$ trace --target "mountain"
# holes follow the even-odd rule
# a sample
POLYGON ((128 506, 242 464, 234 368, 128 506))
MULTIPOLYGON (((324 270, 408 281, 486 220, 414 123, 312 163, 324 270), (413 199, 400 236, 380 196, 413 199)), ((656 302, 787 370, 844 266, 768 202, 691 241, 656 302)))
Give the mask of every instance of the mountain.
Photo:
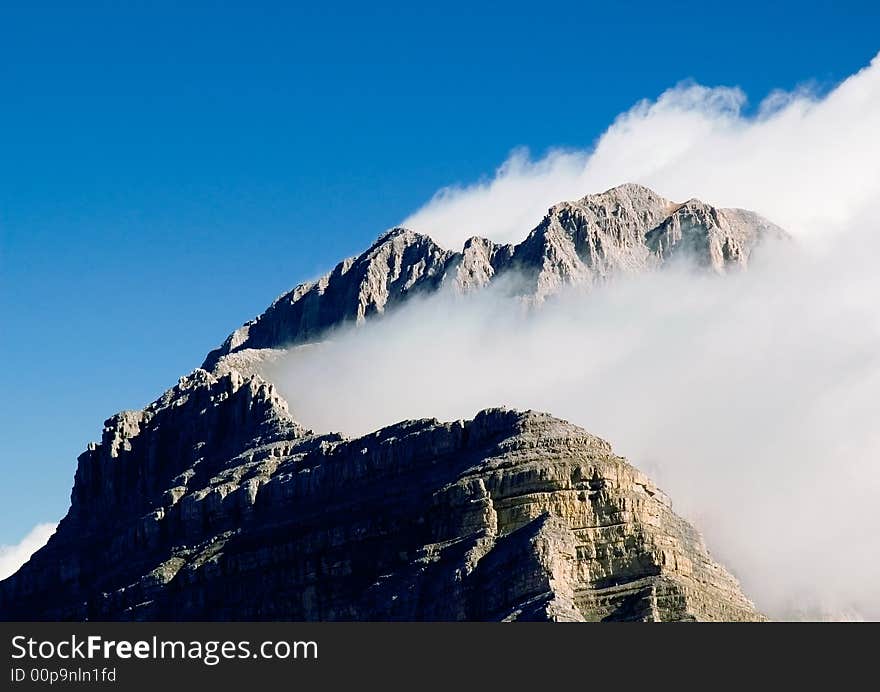
POLYGON ((696 531, 673 513, 668 499, 649 479, 612 452, 609 444, 570 424, 540 413, 488 409, 469 422, 407 421, 355 440, 309 433, 296 424, 269 382, 231 372, 218 377, 199 369, 143 411, 121 413, 106 422, 102 441, 80 456, 69 512, 48 544, 0 588, 0 611, 5 619, 156 619, 439 620, 760 620, 732 576, 710 558, 696 531))
POLYGON ((557 206, 515 247, 473 237, 459 253, 442 249, 426 236, 399 228, 384 234, 364 254, 341 263, 319 281, 298 286, 233 334, 197 368, 145 409, 119 413, 105 422, 102 438, 79 457, 69 511, 52 537, 16 574, 0 583, 0 619, 52 619, 539 620, 763 620, 731 574, 712 560, 697 531, 674 513, 668 497, 604 441, 546 413, 491 409, 466 422, 404 421, 357 439, 304 429, 259 369, 286 345, 316 340, 336 325, 362 322, 424 292, 478 290, 506 275, 514 294, 538 306, 564 284, 592 285, 618 273, 645 271, 685 254, 712 272, 745 265, 758 242, 784 233, 751 212, 717 209, 695 200, 675 205, 643 187, 628 185, 557 206))
POLYGON ((360 323, 405 301, 409 296, 433 292, 448 287, 461 292, 480 289, 502 277, 510 278, 515 291, 526 300, 539 303, 570 283, 588 288, 617 274, 641 272, 681 257, 721 273, 732 267, 746 268, 753 248, 766 239, 787 237, 783 230, 752 212, 734 209, 718 209, 697 200, 676 204, 639 185, 625 184, 608 191, 552 206, 540 224, 518 245, 499 245, 478 236, 468 240, 460 253, 442 249, 428 236, 398 227, 382 235, 364 254, 345 260, 319 280, 302 284, 277 299, 265 312, 233 332, 220 347, 209 353, 201 367, 211 371, 223 356, 244 349, 278 348, 317 339, 330 328, 345 323, 360 323))

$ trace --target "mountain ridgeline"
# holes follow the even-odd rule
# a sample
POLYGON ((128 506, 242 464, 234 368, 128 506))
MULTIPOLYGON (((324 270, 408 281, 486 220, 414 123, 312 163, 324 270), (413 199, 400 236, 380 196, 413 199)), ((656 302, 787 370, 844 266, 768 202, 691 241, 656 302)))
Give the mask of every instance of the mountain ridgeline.
POLYGON ((514 288, 523 299, 539 304, 566 285, 592 286, 617 274, 633 274, 657 267, 676 258, 685 258, 716 272, 746 267, 753 249, 763 240, 787 238, 785 231, 754 213, 737 209, 718 209, 697 200, 676 204, 641 186, 629 183, 573 202, 563 202, 552 207, 538 226, 518 245, 500 245, 481 237, 470 238, 459 253, 443 249, 428 236, 398 227, 382 235, 364 254, 343 261, 317 281, 304 283, 278 298, 264 313, 233 332, 220 347, 209 353, 202 367, 211 371, 224 355, 247 349, 279 348, 317 339, 327 330, 345 323, 360 323, 405 301, 409 296, 434 292, 444 287, 463 292, 479 289, 506 275, 515 275, 514 288))
POLYGON ((425 235, 399 228, 384 234, 362 255, 342 262, 320 280, 298 286, 234 333, 197 368, 145 409, 119 413, 105 422, 102 438, 79 457, 69 511, 46 546, 0 586, 0 618, 24 620, 565 620, 576 621, 763 620, 734 577, 711 557, 697 531, 673 512, 670 500, 651 481, 596 436, 546 413, 491 408, 466 421, 411 420, 356 439, 304 429, 276 390, 251 364, 287 346, 318 340, 334 326, 360 323, 404 303, 408 297, 448 289, 466 294, 511 275, 515 295, 538 306, 566 285, 592 286, 618 274, 644 272, 686 255, 711 272, 746 266, 755 247, 765 239, 786 237, 782 230, 751 212, 716 208, 695 200, 676 205, 643 187, 631 184, 552 207, 538 226, 518 245, 500 245, 475 236, 458 253, 443 249, 425 235))

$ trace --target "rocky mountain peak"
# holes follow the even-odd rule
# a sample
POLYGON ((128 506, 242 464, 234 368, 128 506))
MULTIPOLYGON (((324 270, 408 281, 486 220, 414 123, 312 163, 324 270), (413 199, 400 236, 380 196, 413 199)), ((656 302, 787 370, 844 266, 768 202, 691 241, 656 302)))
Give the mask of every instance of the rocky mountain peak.
POLYGON ((256 375, 246 376, 232 369, 219 376, 197 368, 142 411, 123 411, 105 421, 100 444, 92 444, 79 458, 71 499, 71 509, 67 520, 75 522, 83 534, 102 529, 107 517, 120 507, 136 512, 145 512, 157 503, 157 497, 177 482, 184 487, 197 475, 208 476, 222 469, 214 464, 220 458, 230 458, 250 447, 279 439, 300 439, 308 432, 291 417, 286 401, 278 394, 273 384, 256 375))
POLYGON ((617 274, 632 274, 660 266, 671 258, 686 257, 711 270, 723 273, 729 266, 746 267, 751 251, 767 237, 785 237, 784 231, 750 211, 717 208, 695 199, 677 205, 642 185, 627 183, 602 192, 552 206, 538 225, 517 245, 499 245, 478 235, 468 240, 460 252, 445 251, 428 236, 399 226, 384 233, 363 254, 343 261, 318 281, 302 284, 277 299, 263 314, 239 328, 205 359, 202 367, 211 371, 223 356, 244 349, 280 348, 320 338, 327 329, 346 323, 360 323, 405 301, 409 296, 437 291, 447 287, 463 293, 484 288, 504 274, 515 276, 520 298, 537 305, 567 285, 578 285, 587 289, 617 274))
POLYGON ((236 619, 761 620, 732 575, 712 560, 697 531, 674 513, 669 498, 603 440, 547 413, 490 408, 465 421, 409 420, 352 440, 333 433, 313 433, 298 423, 261 369, 293 343, 304 349, 332 328, 373 318, 422 293, 482 290, 508 275, 516 298, 539 304, 568 284, 589 288, 614 275, 659 267, 674 257, 687 256, 713 272, 747 265, 751 253, 764 238, 785 235, 777 227, 749 211, 717 208, 694 199, 677 205, 640 185, 628 184, 553 207, 519 245, 500 245, 480 236, 469 239, 459 253, 440 248, 430 237, 405 228, 390 229, 361 254, 343 261, 318 280, 302 284, 276 299, 265 312, 233 332, 203 363, 141 411, 123 411, 105 421, 100 440, 79 456, 69 511, 48 544, 14 575, 0 584, 0 617, 7 619, 236 619))
POLYGON ((590 286, 617 274, 635 273, 659 266, 672 257, 687 257, 698 265, 721 273, 730 265, 745 267, 752 250, 767 237, 786 237, 784 231, 753 213, 715 208, 697 199, 677 204, 640 185, 630 183, 575 201, 554 205, 542 221, 514 251, 514 264, 527 280, 531 298, 538 302, 555 293, 564 285, 573 283, 590 286))
POLYGON ((373 244, 360 256, 351 259, 350 265, 353 266, 367 258, 384 257, 401 257, 408 253, 418 261, 436 254, 441 255, 447 252, 441 248, 427 235, 402 227, 395 227, 381 234, 373 244))
POLYGON ((675 203, 661 196, 649 188, 635 183, 624 183, 599 193, 589 194, 573 202, 563 203, 576 205, 597 210, 607 210, 615 214, 621 211, 639 214, 659 209, 666 209, 675 203))
POLYGON ((6 619, 580 620, 761 620, 730 574, 711 559, 697 532, 673 513, 668 498, 646 477, 613 452, 608 442, 542 412, 489 409, 468 421, 411 420, 357 439, 311 435, 290 424, 265 384, 253 378, 227 376, 217 379, 198 371, 141 414, 114 418, 102 444, 81 459, 71 510, 51 540, 17 574, 0 584, 0 614, 6 619), (112 456, 108 449, 118 437, 127 440, 112 456))
POLYGON ((387 308, 420 291, 435 291, 442 281, 448 264, 454 254, 441 248, 428 236, 403 228, 395 228, 383 234, 362 254, 339 263, 332 271, 317 281, 301 284, 275 300, 266 311, 231 334, 221 346, 208 354, 202 368, 213 370, 222 356, 246 348, 270 348, 306 341, 319 336, 330 328, 349 322, 361 323, 371 315, 383 313, 387 308))

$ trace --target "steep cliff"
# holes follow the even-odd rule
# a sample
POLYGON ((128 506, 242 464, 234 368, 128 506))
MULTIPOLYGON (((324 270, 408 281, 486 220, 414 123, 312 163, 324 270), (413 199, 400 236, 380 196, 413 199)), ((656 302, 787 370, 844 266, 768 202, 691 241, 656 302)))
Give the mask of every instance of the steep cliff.
POLYGON ((642 474, 613 452, 606 442, 547 414, 496 409, 482 412, 472 422, 407 421, 355 440, 309 433, 295 423, 269 383, 231 371, 219 378, 199 369, 143 412, 119 414, 107 422, 102 441, 80 456, 70 511, 50 541, 14 576, 0 584, 0 616, 6 619, 45 619, 548 620, 761 620, 733 577, 710 558, 696 531, 672 512, 669 500, 642 474))

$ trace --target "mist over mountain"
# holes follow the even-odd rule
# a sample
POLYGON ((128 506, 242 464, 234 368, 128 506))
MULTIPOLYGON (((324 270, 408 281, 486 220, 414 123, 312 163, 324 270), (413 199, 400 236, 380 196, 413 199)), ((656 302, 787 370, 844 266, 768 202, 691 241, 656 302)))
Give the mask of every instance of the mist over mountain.
MULTIPOLYGON (((466 345, 447 318, 458 313, 471 320, 491 300, 514 310, 524 337, 574 291, 584 304, 615 282, 686 266, 698 277, 736 275, 764 245, 789 242, 783 230, 747 211, 718 209, 696 200, 676 204, 639 185, 626 185, 573 202, 555 205, 519 245, 502 247, 475 237, 459 253, 442 250, 426 236, 399 228, 384 234, 363 255, 341 262, 330 274, 280 297, 265 313, 236 331, 194 371, 144 410, 122 412, 105 422, 103 438, 80 455, 69 512, 47 544, 0 587, 0 613, 18 619, 349 619, 760 620, 763 616, 741 591, 735 577, 711 558, 696 529, 673 513, 671 501, 646 477, 613 453, 610 444, 550 414, 488 406, 468 419, 443 424, 431 415, 417 421, 412 414, 356 439, 310 430, 299 417, 319 419, 327 409, 302 400, 324 389, 342 413, 354 392, 323 368, 345 372, 350 354, 334 352, 349 336, 378 338, 387 354, 413 337, 395 330, 415 315, 434 345, 466 345), (297 405, 292 413, 274 381, 281 382, 297 405), (315 369, 301 354, 331 359, 315 369)), ((386 359, 357 357, 367 389, 383 400, 363 401, 380 420, 400 394, 386 359)), ((411 386, 426 376, 457 380, 420 349, 401 356, 395 367, 411 386)), ((443 407, 442 387, 425 382, 412 409, 443 407)), ((555 382, 526 370, 494 373, 513 392, 522 380, 555 382)), ((469 406, 477 378, 459 383, 459 403, 469 406)), ((342 415, 321 430, 352 426, 342 415)), ((504 327, 496 335, 518 342, 504 327)))
POLYGON ((779 240, 788 236, 783 230, 750 211, 717 208, 695 199, 677 204, 640 185, 626 184, 601 193, 553 206, 541 221, 519 244, 500 246, 478 235, 467 240, 459 253, 442 249, 428 236, 400 227, 383 234, 364 254, 344 260, 318 281, 303 284, 277 299, 268 310, 232 333, 220 348, 210 353, 202 366, 209 370, 225 355, 245 349, 273 348, 316 339, 328 330, 349 323, 362 324, 365 319, 412 298, 446 290, 462 293, 494 283, 504 283, 506 290, 526 303, 540 303, 567 285, 587 290, 611 278, 648 271, 677 260, 692 262, 720 273, 732 268, 745 268, 754 247, 763 240, 779 240))
MULTIPOLYGON (((228 3, 207 8, 178 3, 6 4, 0 25, 3 82, 0 183, 0 361, 5 365, 3 511, 0 540, 0 622, 81 621, 97 632, 104 621, 417 621, 671 622, 880 621, 879 394, 880 386, 880 3, 685 3, 448 4, 228 3)), ((298 673, 276 660, 311 658, 332 643, 277 636, 224 665, 223 641, 199 641, 198 627, 174 627, 173 659, 189 658, 201 678, 298 673)), ((451 669, 491 662, 495 682, 525 669, 546 680, 547 665, 529 666, 498 638, 498 658, 485 646, 419 646, 426 664, 376 636, 349 659, 375 663, 385 685, 389 668, 451 669)), ((70 680, 117 679, 111 646, 106 669, 52 663, 31 640, 10 677, 70 680)), ((153 671, 183 679, 171 661, 137 664, 142 685, 153 671)), ((754 645, 738 667, 759 667, 754 645)), ((782 662, 784 651, 763 647, 764 659, 782 662)))
POLYGON ((753 210, 778 224, 806 244, 832 243, 836 233, 875 208, 880 181, 880 138, 876 137, 876 124, 880 118, 880 55, 869 64, 829 90, 815 84, 804 84, 791 91, 774 91, 758 104, 749 104, 746 93, 735 87, 711 87, 685 82, 667 90, 656 99, 645 99, 619 115, 587 149, 556 148, 534 158, 526 149, 515 150, 492 174, 475 182, 450 185, 438 191, 432 200, 403 220, 402 225, 430 235, 440 246, 456 250, 470 236, 479 235, 501 244, 521 241, 523 229, 531 227, 551 204, 632 181, 649 187, 673 199, 695 197, 713 203, 753 210))
POLYGON ((463 299, 453 291, 425 296, 382 319, 331 333, 324 342, 277 352, 262 367, 307 425, 361 433, 405 416, 467 417, 484 407, 502 404, 551 411, 609 440, 670 493, 678 510, 706 533, 711 549, 742 579, 746 591, 771 617, 880 617, 880 607, 873 584, 880 575, 880 562, 861 547, 880 526, 871 498, 878 489, 874 469, 880 445, 873 419, 875 393, 880 382, 880 321, 874 304, 878 293, 876 216, 869 213, 834 231, 839 242, 821 248, 770 239, 751 254, 748 271, 705 272, 688 262, 670 263, 661 271, 618 275, 584 293, 583 287, 570 283, 536 309, 525 310, 502 282, 463 299), (850 556, 842 562, 825 558, 836 551, 850 556), (849 578, 853 568, 868 579, 849 578))

